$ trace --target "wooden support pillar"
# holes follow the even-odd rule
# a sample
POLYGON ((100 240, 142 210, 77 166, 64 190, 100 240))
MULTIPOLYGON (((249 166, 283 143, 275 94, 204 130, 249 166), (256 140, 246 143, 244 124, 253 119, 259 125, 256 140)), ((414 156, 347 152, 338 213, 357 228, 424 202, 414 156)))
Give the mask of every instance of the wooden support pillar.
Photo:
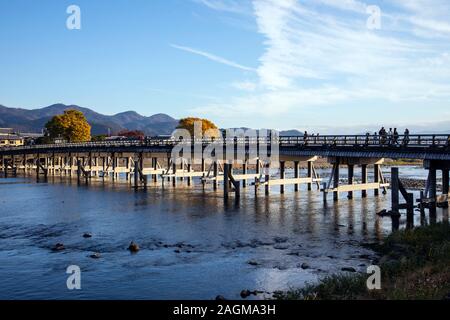
MULTIPOLYGON (((312 174, 313 162, 312 161, 308 161, 307 164, 307 176, 308 178, 312 178, 313 175, 312 174)), ((312 183, 308 183, 307 185, 308 191, 311 191, 312 189, 312 183)))
POLYGON ((429 182, 428 180, 429 186, 430 197, 432 200, 429 208, 430 212, 430 221, 435 218, 436 214, 437 198, 437 173, 435 167, 431 164, 429 171, 429 182))
MULTIPOLYGON (((280 161, 280 179, 285 179, 285 163, 284 161, 280 161)), ((281 184, 280 187, 280 193, 283 194, 284 194, 285 188, 284 184, 281 184)))
POLYGON ((448 195, 449 191, 449 169, 445 169, 443 170, 442 171, 442 192, 444 195, 448 195))
POLYGON ((24 169, 23 169, 25 176, 27 173, 27 158, 26 154, 23 154, 23 165, 24 169))
POLYGON ((268 195, 269 195, 270 189, 269 183, 270 177, 270 163, 266 163, 268 164, 265 164, 265 181, 267 184, 265 186, 265 194, 268 195))
POLYGON ((128 157, 126 158, 125 159, 125 165, 127 170, 125 174, 125 177, 127 181, 130 180, 131 176, 130 178, 131 172, 131 159, 132 158, 128 157))
POLYGON ((407 227, 408 229, 412 229, 414 226, 414 196, 412 193, 408 193, 406 198, 407 210, 407 227))
MULTIPOLYGON (((189 175, 191 172, 192 166, 189 162, 187 165, 187 170, 189 175)), ((187 179, 187 185, 190 186, 191 186, 191 182, 192 180, 191 176, 188 176, 187 179)))
POLYGON ((77 178, 78 182, 81 182, 81 173, 82 175, 81 160, 79 159, 77 159, 77 178))
MULTIPOLYGON (((348 184, 351 185, 354 183, 354 165, 349 164, 348 167, 348 184)), ((349 191, 348 194, 348 199, 353 199, 353 191, 349 191)))
MULTIPOLYGON (((246 175, 248 171, 247 168, 247 162, 244 162, 242 167, 243 169, 242 168, 243 172, 243 175, 246 175)), ((246 188, 247 182, 247 181, 248 180, 244 179, 243 178, 242 183, 243 188, 246 188)))
POLYGON ((217 180, 218 176, 218 166, 217 161, 216 159, 213 163, 213 176, 214 174, 213 189, 216 190, 217 190, 217 186, 218 184, 217 180))
MULTIPOLYGON (((294 161, 294 178, 298 179, 299 177, 299 161, 294 161)), ((299 184, 295 184, 294 187, 294 191, 297 192, 299 191, 299 184)))
MULTIPOLYGON (((184 160, 185 159, 181 158, 180 169, 183 173, 184 171, 184 160)), ((182 175, 180 178, 180 181, 184 181, 184 177, 182 175)))
POLYGON ((112 156, 112 172, 113 170, 112 177, 114 181, 116 177, 116 169, 117 163, 117 159, 115 155, 115 153, 113 153, 112 156))
POLYGON ((399 178, 399 172, 398 168, 392 167, 391 170, 391 208, 392 230, 395 231, 399 229, 399 220, 400 216, 399 209, 400 206, 399 201, 399 193, 400 189, 399 178))
POLYGON ((255 195, 257 194, 258 188, 258 183, 256 183, 260 181, 260 161, 259 157, 256 161, 256 167, 255 169, 256 173, 258 176, 259 177, 255 178, 255 195))
POLYGON ((139 186, 139 163, 137 159, 135 159, 134 164, 134 188, 137 190, 139 186))
POLYGON ((173 159, 172 166, 173 175, 172 180, 172 184, 175 188, 176 184, 176 179, 175 175, 177 170, 176 163, 175 159, 173 159))
MULTIPOLYGON (((368 165, 364 164, 361 166, 362 174, 362 184, 366 184, 367 182, 367 166, 368 165)), ((362 190, 362 197, 365 198, 367 197, 367 190, 362 190)))
MULTIPOLYGON (((152 158, 152 169, 155 170, 157 169, 157 158, 153 157, 152 158)), ((152 179, 154 183, 156 183, 158 178, 157 179, 157 174, 155 173, 153 174, 152 175, 152 179)))
POLYGON ((202 179, 202 185, 205 186, 205 179, 204 181, 205 176, 205 172, 206 168, 205 160, 202 155, 201 163, 202 179))
MULTIPOLYGON (((336 189, 339 187, 339 180, 340 176, 339 171, 340 168, 339 163, 339 158, 338 160, 335 164, 333 180, 333 188, 336 189)), ((333 194, 333 199, 334 201, 338 201, 339 199, 339 193, 338 191, 334 191, 333 194)))
POLYGON ((40 175, 40 156, 38 153, 35 160, 36 172, 36 180, 39 181, 40 175))
POLYGON ((399 212, 399 169, 395 167, 391 167, 391 203, 392 213, 394 214, 398 214, 399 212))
POLYGON ((144 154, 141 152, 139 156, 139 174, 140 178, 142 181, 144 186, 144 190, 147 190, 147 177, 148 176, 144 175, 144 164, 145 157, 144 159, 144 154))
POLYGON ((229 195, 229 176, 230 166, 228 163, 224 163, 223 170, 224 168, 223 176, 224 174, 223 184, 224 182, 224 198, 225 200, 228 199, 229 195))
MULTIPOLYGON (((374 181, 375 183, 379 183, 380 179, 380 165, 376 164, 374 164, 374 181)), ((379 189, 375 189, 374 192, 374 196, 379 196, 379 189)))

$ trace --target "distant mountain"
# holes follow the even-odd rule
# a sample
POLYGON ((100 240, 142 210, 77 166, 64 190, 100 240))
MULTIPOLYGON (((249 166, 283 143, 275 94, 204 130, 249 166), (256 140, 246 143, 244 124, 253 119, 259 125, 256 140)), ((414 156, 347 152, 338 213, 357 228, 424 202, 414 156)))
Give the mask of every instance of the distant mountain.
POLYGON ((55 104, 50 106, 31 110, 16 108, 10 108, 0 105, 0 127, 7 128, 11 128, 23 132, 40 132, 47 122, 55 115, 63 113, 66 109, 75 109, 83 112, 92 127, 92 135, 105 134, 109 131, 113 134, 125 129, 132 130, 141 130, 147 135, 166 135, 172 133, 178 123, 177 120, 165 114, 158 114, 148 117, 143 116, 133 111, 129 111, 110 116, 98 113, 90 109, 75 105, 55 104))
POLYGON ((280 131, 279 134, 281 136, 303 136, 304 133, 299 131, 300 130, 298 130, 293 129, 291 130, 280 131))

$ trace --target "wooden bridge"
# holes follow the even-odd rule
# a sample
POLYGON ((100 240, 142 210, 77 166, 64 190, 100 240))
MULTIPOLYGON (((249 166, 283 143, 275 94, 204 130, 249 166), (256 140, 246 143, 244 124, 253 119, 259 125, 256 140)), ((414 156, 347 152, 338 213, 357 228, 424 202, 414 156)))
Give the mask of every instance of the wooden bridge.
MULTIPOLYGON (((449 195, 450 135, 411 135, 394 137, 365 135, 264 137, 240 137, 213 139, 170 139, 150 138, 140 141, 119 141, 57 144, 0 148, 0 169, 5 176, 18 174, 35 174, 37 179, 45 179, 50 175, 72 176, 87 183, 93 177, 116 180, 122 175, 137 189, 147 187, 149 181, 170 181, 175 186, 183 180, 189 186, 195 177, 205 185, 210 183, 215 191, 221 183, 226 199, 232 192, 238 198, 243 187, 254 186, 256 193, 259 187, 263 187, 268 195, 271 186, 280 186, 280 192, 284 194, 286 185, 294 185, 294 189, 297 193, 301 184, 306 184, 309 191, 314 185, 323 192, 325 201, 330 192, 336 202, 339 198, 339 193, 347 193, 349 199, 353 198, 355 192, 361 192, 361 197, 367 197, 367 190, 373 190, 375 197, 391 185, 379 170, 385 158, 423 160, 424 168, 429 171, 427 185, 419 202, 434 211, 438 203, 448 203, 449 195), (318 175, 314 165, 318 157, 326 158, 332 166, 330 177, 325 181, 318 175), (437 196, 437 181, 436 174, 437 170, 442 171, 442 195, 437 196), (354 174, 356 166, 361 168, 361 183, 355 183, 354 174), (346 184, 340 181, 340 169, 347 167, 346 184), (287 179, 285 174, 287 165, 294 169, 294 177, 287 179), (270 173, 269 168, 279 168, 277 178, 270 173), (368 181, 368 168, 373 169, 373 181, 368 181), (305 176, 300 176, 300 165, 308 169, 305 176), (173 151, 175 147, 183 151, 174 156, 173 151), (213 151, 204 156, 208 148, 213 151)), ((401 184, 393 182, 394 192, 400 192, 401 184)), ((403 208, 400 204, 395 210, 399 210, 403 208)))

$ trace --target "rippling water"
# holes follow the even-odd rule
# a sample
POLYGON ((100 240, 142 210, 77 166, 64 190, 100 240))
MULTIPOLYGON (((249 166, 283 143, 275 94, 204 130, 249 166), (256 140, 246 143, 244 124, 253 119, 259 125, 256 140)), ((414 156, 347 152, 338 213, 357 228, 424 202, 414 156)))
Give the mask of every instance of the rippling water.
MULTIPOLYGON (((51 179, 46 183, 37 183, 31 178, 0 178, 0 299, 189 299, 213 299, 218 295, 238 299, 241 289, 264 291, 257 298, 270 297, 270 292, 304 285, 330 273, 339 272, 342 267, 353 267, 362 272, 371 262, 373 253, 362 247, 360 243, 380 240, 391 231, 391 219, 377 217, 375 213, 389 206, 389 196, 372 197, 361 199, 357 192, 353 201, 348 201, 343 193, 340 203, 323 203, 322 194, 318 191, 294 193, 290 185, 283 196, 275 186, 268 198, 261 189, 256 197, 252 186, 243 193, 238 205, 231 199, 225 206, 221 191, 213 192, 210 184, 203 188, 199 182, 190 187, 178 186, 175 190, 171 186, 151 185, 147 192, 131 190, 127 183, 94 180, 88 187, 66 179, 51 179), (77 264, 81 269, 81 290, 69 291, 66 286, 66 267, 77 264), (131 254, 126 250, 132 239, 142 247, 138 254, 131 254), (66 250, 57 252, 50 250, 57 242, 64 243, 66 250), (94 251, 102 254, 100 259, 89 258, 94 251), (82 238, 84 232, 92 232, 93 238, 82 238), (307 263, 311 268, 301 269, 302 263, 307 263)), ((409 176, 425 176, 425 171, 415 168, 401 168, 409 176)))

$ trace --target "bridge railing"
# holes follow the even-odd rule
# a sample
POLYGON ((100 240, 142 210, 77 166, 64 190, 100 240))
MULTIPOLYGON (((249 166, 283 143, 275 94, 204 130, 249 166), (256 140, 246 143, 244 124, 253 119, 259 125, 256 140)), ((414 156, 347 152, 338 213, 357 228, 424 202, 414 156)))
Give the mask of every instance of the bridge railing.
POLYGON ((141 147, 157 146, 162 147, 169 147, 181 144, 209 144, 213 143, 218 144, 262 144, 277 143, 281 146, 291 146, 304 147, 308 146, 365 147, 438 147, 450 147, 450 135, 424 134, 420 135, 406 135, 390 136, 368 135, 329 135, 287 136, 242 137, 220 138, 184 139, 164 138, 149 138, 142 140, 132 140, 110 141, 73 143, 54 144, 32 145, 15 147, 4 146, 0 150, 31 150, 50 149, 73 148, 100 148, 141 147))

